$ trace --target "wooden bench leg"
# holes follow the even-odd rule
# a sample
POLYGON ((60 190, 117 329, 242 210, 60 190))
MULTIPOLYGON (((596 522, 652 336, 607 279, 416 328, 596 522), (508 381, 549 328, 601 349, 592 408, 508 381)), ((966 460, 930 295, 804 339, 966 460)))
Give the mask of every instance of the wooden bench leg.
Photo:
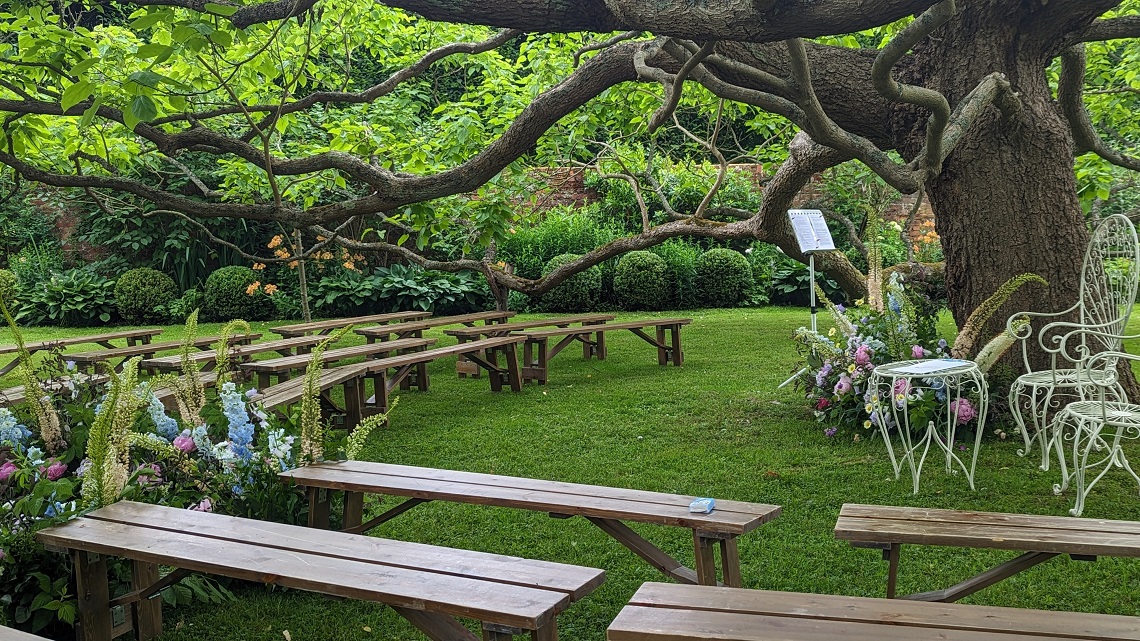
POLYGON ((347 530, 361 526, 363 517, 363 503, 364 495, 362 492, 344 491, 344 498, 343 529, 347 530))
MULTIPOLYGON (((136 632, 138 641, 148 641, 162 635, 162 598, 144 598, 133 604, 134 618, 133 625, 136 632)), ((132 561, 131 590, 143 590, 157 583, 160 579, 159 564, 141 562, 143 561, 132 561)))
POLYGON ((484 623, 482 627, 482 637, 483 641, 512 641, 516 635, 520 635, 525 632, 521 629, 493 624, 488 623, 484 623))
POLYGON ((522 390, 522 376, 517 353, 516 344, 512 344, 504 345, 504 357, 506 360, 506 370, 508 383, 512 391, 519 392, 522 390))
POLYGON ((696 566, 697 584, 702 585, 708 585, 713 586, 717 585, 715 558, 714 551, 715 539, 706 538, 694 529, 694 547, 696 566))
POLYGON ((79 615, 76 625, 76 641, 103 641, 112 639, 112 620, 109 602, 109 591, 106 560, 104 556, 73 550, 72 555, 76 585, 79 615))
POLYGON ((658 350, 658 364, 663 366, 668 364, 670 359, 670 351, 667 347, 665 342, 666 332, 664 326, 656 326, 656 335, 658 350))
POLYGON ((897 577, 901 551, 901 544, 897 543, 892 543, 889 548, 883 551, 884 556, 888 563, 887 598, 892 599, 896 597, 897 581, 897 577))
MULTIPOLYGON (((699 584, 698 574, 675 559, 642 537, 619 520, 594 517, 585 517, 631 551, 655 567, 665 575, 681 583, 693 585, 699 584)), ((714 574, 712 585, 716 585, 714 574)), ((558 517, 559 515, 551 514, 551 516, 558 517)))
POLYGON ((681 345, 680 327, 679 325, 675 325, 670 328, 672 346, 672 361, 675 366, 679 366, 683 365, 683 353, 681 345))
POLYGON ((393 609, 427 636, 434 641, 478 641, 478 638, 465 627, 449 616, 425 611, 393 606, 393 609))
POLYGON ((724 585, 730 587, 743 587, 740 566, 738 543, 736 537, 719 539, 723 580, 724 585))
POLYGON ((531 636, 532 641, 557 641, 558 637, 557 630, 555 623, 553 622, 539 628, 538 630, 532 631, 531 636))
POLYGON ((605 330, 598 330, 595 335, 596 338, 595 343, 595 357, 599 360, 606 360, 607 356, 607 351, 605 339, 605 330))
POLYGON ((308 526, 314 528, 329 529, 330 525, 330 492, 324 488, 310 487, 307 490, 309 507, 308 518, 308 526))

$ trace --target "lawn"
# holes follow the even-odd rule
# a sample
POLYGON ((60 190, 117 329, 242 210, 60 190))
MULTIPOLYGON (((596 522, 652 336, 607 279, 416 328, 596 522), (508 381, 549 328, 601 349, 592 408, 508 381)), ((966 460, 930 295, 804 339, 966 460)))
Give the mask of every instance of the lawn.
MULTIPOLYGON (((610 336, 608 361, 581 361, 579 352, 570 348, 553 361, 548 386, 527 385, 520 394, 490 392, 485 379, 461 380, 454 375, 454 358, 432 364, 431 392, 402 392, 389 428, 374 434, 363 459, 780 504, 785 508, 781 517, 740 539, 744 584, 752 588, 869 596, 884 594, 886 565, 875 551, 855 549, 834 540, 832 529, 842 503, 852 502, 1065 515, 1073 497, 1052 494, 1058 471, 1040 472, 1034 460, 1017 456, 1020 440, 984 440, 978 461, 977 492, 928 461, 919 495, 911 494, 909 478, 894 480, 882 440, 860 428, 858 441, 849 427, 830 439, 792 387, 776 389, 797 365, 790 333, 808 320, 804 310, 768 308, 692 312, 693 323, 684 330, 685 367, 657 367, 655 350, 627 332, 610 336)), ((559 618, 562 639, 602 641, 608 624, 642 582, 664 580, 655 570, 582 519, 554 520, 539 513, 429 502, 372 532, 379 536, 606 568, 606 583, 559 618)), ((221 606, 200 605, 167 610, 167 640, 279 639, 313 640, 425 638, 390 610, 372 605, 259 587, 237 589, 239 601, 221 606)), ((1091 563, 1059 558, 970 597, 965 602, 1136 615, 1140 610, 1140 562, 1109 558, 1091 563)), ((912 592, 947 586, 1015 554, 912 547, 903 549, 899 591, 912 592)), ((1129 476, 1116 470, 1094 489, 1084 513, 1088 517, 1140 520, 1140 497, 1129 476)), ((635 525, 645 537, 687 563, 693 562, 689 530, 635 525)), ((71 330, 27 330, 27 340, 79 333, 71 330)))

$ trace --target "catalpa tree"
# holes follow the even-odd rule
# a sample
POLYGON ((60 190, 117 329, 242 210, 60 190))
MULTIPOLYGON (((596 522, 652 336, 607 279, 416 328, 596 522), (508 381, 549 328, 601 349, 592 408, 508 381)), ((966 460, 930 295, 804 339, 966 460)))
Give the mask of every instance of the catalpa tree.
MULTIPOLYGON (((1050 282, 1047 290, 1022 291, 1009 302, 1010 309, 1060 310, 1073 302, 1087 234, 1073 160, 1088 153, 1134 171, 1140 164, 1128 154, 1134 128, 1109 127, 1090 116, 1083 91, 1092 82, 1103 114, 1132 114, 1136 53, 1126 40, 1140 35, 1135 3, 1118 0, 731 0, 718 1, 554 0, 294 0, 247 4, 193 0, 121 2, 129 17, 119 21, 72 6, 60 13, 50 5, 11 6, 3 16, 1 99, 5 148, 0 160, 24 179, 101 194, 131 194, 163 212, 193 219, 232 217, 277 221, 353 248, 380 249, 436 269, 481 269, 495 287, 540 294, 573 273, 627 251, 683 236, 767 240, 798 256, 784 211, 813 174, 846 161, 858 160, 902 193, 924 192, 935 211, 945 256, 950 307, 959 323, 1003 282, 1019 272, 1034 272, 1050 282), (605 121, 608 109, 641 111, 644 135, 670 125, 677 105, 695 90, 781 118, 799 130, 754 212, 726 212, 703 206, 670 213, 670 220, 596 249, 539 280, 522 279, 497 265, 489 253, 435 262, 419 246, 384 235, 346 234, 358 222, 417 232, 439 226, 426 202, 479 190, 570 122, 605 121), (415 154, 428 114, 411 126, 400 95, 440 65, 466 69, 484 100, 505 103, 495 122, 457 128, 464 111, 433 114, 435 139, 415 154), (565 47, 577 45, 575 64, 544 63, 541 49, 565 47), (511 62, 499 52, 524 33, 527 51, 511 62), (214 186, 195 176, 203 167, 222 168, 226 179, 214 186), (624 87, 656 87, 660 99, 650 105, 624 87), (386 5, 438 22, 425 38, 417 20, 386 5), (493 84, 511 64, 517 81, 493 84), (371 68, 375 82, 360 83, 361 67, 371 68), (195 188, 169 179, 181 173, 195 188), (465 132, 462 146, 447 132, 465 132)), ((476 246, 488 246, 509 227, 510 207, 490 196, 475 199, 464 217, 476 246)), ((862 275, 841 255, 820 256, 820 265, 854 295, 864 288, 862 275)), ((715 133, 692 138, 723 165, 715 133)))

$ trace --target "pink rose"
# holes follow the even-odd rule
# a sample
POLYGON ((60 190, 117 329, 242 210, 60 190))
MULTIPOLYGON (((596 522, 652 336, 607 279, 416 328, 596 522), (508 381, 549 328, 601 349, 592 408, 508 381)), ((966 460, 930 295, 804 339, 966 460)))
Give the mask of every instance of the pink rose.
POLYGON ((6 482, 18 469, 16 465, 11 461, 6 461, 0 468, 0 482, 6 482))
POLYGON ((920 359, 925 358, 926 354, 925 350, 919 345, 912 345, 912 357, 916 359, 920 359))
POLYGON ((173 446, 185 453, 190 453, 196 450, 196 446, 187 429, 173 440, 173 446))
POLYGON ((188 508, 193 511, 206 512, 212 512, 212 508, 213 508, 211 499, 209 497, 205 497, 200 502, 188 508))
POLYGON ((64 476, 68 470, 67 465, 60 461, 56 461, 46 468, 45 474, 49 481, 55 481, 64 476))
POLYGON ((895 380, 893 386, 893 392, 894 396, 905 395, 910 391, 910 383, 908 379, 902 378, 895 380))
POLYGON ((857 366, 864 367, 871 364, 871 359, 873 355, 873 350, 866 345, 860 345, 856 350, 854 357, 854 359, 857 366))
POLYGON ((959 398, 951 402, 949 407, 951 414, 955 416, 956 422, 961 425, 973 420, 977 415, 977 410, 967 398, 959 398))

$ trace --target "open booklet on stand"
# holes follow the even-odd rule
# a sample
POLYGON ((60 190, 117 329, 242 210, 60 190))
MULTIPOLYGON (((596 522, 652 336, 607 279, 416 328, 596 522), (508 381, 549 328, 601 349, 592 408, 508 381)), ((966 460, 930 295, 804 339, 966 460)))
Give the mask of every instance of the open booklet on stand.
POLYGON ((807 254, 818 251, 830 251, 836 249, 828 227, 821 211, 814 209, 792 209, 787 212, 800 249, 803 253, 807 254))

